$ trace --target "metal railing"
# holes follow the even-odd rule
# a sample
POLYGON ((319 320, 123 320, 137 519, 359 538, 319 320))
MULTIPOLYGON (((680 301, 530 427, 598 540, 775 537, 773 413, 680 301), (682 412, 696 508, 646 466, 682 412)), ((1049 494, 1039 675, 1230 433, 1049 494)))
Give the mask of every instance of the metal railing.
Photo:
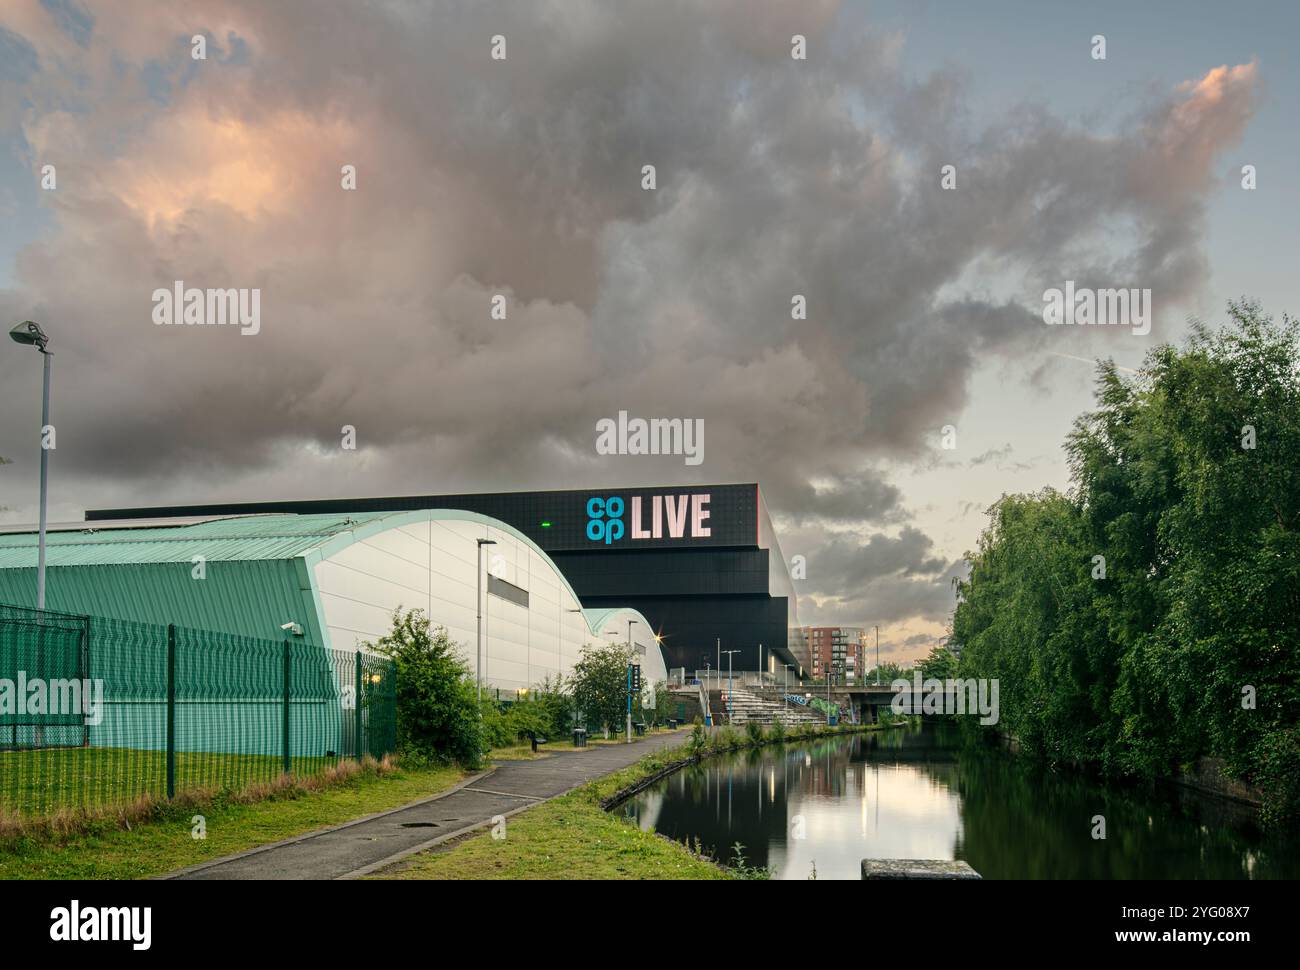
POLYGON ((192 629, 0 606, 0 811, 40 816, 64 809, 89 809, 125 804, 143 797, 162 798, 193 790, 238 790, 288 774, 305 777, 343 760, 388 754, 396 748, 396 676, 391 659, 359 652, 330 650, 299 638, 277 641, 192 629))
MULTIPOLYGON (((786 682, 784 675, 767 672, 734 670, 730 675, 730 679, 736 686, 751 687, 782 687, 786 682)), ((720 671, 709 668, 684 672, 686 680, 690 682, 698 681, 709 690, 725 689, 729 681, 727 669, 720 671)), ((790 684, 798 683, 795 679, 790 678, 790 684)))

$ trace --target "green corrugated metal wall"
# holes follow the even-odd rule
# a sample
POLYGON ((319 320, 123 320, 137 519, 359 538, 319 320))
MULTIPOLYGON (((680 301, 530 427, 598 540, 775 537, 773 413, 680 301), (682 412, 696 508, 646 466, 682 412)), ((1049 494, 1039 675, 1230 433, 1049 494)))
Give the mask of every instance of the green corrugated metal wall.
MULTIPOLYGON (((306 641, 327 646, 312 593, 308 568, 301 556, 360 525, 398 513, 243 516, 152 527, 53 531, 48 535, 47 606, 51 610, 186 627, 271 639, 283 637, 282 624, 292 621, 302 624, 306 641), (192 578, 195 556, 205 557, 206 579, 192 578)), ((36 535, 29 533, 0 534, 0 603, 31 607, 35 605, 36 535)))
MULTIPOLYGON (((374 520, 401 515, 393 512, 375 512, 346 515, 284 515, 250 516, 145 528, 53 530, 47 536, 47 566, 90 566, 138 563, 188 562, 198 554, 210 561, 287 559, 320 545, 334 536, 374 520)), ((0 569, 33 567, 36 560, 36 535, 31 532, 0 534, 0 569)))
MULTIPOLYGON (((206 562, 206 579, 192 579, 190 562, 81 566, 47 566, 47 608, 57 611, 188 627, 269 639, 282 638, 281 624, 291 621, 302 623, 307 641, 325 645, 314 609, 309 609, 303 592, 299 561, 292 559, 206 562)), ((31 607, 35 606, 35 568, 0 569, 0 603, 31 607)))

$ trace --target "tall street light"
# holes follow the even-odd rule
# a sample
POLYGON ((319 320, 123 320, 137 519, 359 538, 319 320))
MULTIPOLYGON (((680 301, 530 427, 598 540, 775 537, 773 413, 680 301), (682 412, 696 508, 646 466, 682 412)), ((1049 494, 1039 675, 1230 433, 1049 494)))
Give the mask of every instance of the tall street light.
POLYGON ((733 700, 734 688, 734 684, 732 664, 732 655, 741 651, 737 649, 720 652, 728 655, 728 703, 727 707, 728 715, 728 724, 732 723, 734 716, 734 705, 733 700))
POLYGON ((37 584, 37 610, 44 610, 45 604, 48 452, 44 442, 45 429, 49 426, 50 379, 52 353, 47 350, 48 337, 34 321, 24 321, 11 329, 10 336, 17 343, 36 347, 44 357, 43 376, 42 444, 40 475, 39 525, 37 584))
POLYGON ((483 650, 482 637, 482 546, 497 544, 495 540, 479 538, 477 542, 476 575, 476 639, 477 643, 476 666, 476 703, 481 703, 481 679, 483 650))
POLYGON ((632 619, 628 619, 628 628, 629 658, 627 703, 626 726, 626 732, 625 736, 628 743, 631 743, 632 725, 632 720, 631 707, 632 703, 631 694, 631 668, 633 660, 635 656, 635 646, 633 642, 632 631, 632 626, 636 621, 632 619))
MULTIPOLYGON (((579 727, 585 727, 585 724, 579 725, 579 711, 577 705, 576 693, 574 700, 574 719, 573 724, 575 731, 575 745, 577 740, 576 732, 579 727)), ((566 611, 572 614, 577 614, 581 615, 584 611, 580 608, 571 608, 566 611)))

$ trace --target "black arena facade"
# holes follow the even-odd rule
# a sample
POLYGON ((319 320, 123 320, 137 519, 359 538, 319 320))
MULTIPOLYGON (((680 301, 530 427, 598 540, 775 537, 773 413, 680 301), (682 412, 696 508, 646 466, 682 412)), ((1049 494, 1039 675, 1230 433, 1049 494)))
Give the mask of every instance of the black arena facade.
POLYGON ((730 658, 735 670, 768 670, 779 674, 787 663, 801 676, 808 663, 792 582, 757 484, 667 486, 236 503, 87 511, 86 521, 280 513, 300 514, 452 509, 474 512, 503 521, 528 536, 555 561, 586 608, 627 607, 639 610, 662 638, 661 647, 667 665, 695 670, 717 665, 719 650, 739 650, 730 658))

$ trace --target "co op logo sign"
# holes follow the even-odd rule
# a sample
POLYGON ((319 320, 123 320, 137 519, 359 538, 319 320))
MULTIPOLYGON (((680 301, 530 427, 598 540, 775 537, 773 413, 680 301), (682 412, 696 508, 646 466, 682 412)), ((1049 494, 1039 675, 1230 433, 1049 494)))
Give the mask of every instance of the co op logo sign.
POLYGON ((592 541, 603 541, 606 545, 623 538, 625 529, 622 519, 624 512, 624 503, 622 498, 616 496, 607 498, 593 497, 587 501, 587 511, 588 519, 586 531, 588 539, 592 541))
POLYGON ((587 518, 586 536, 590 541, 611 544, 622 539, 630 531, 630 539, 656 539, 709 538, 711 534, 709 502, 711 497, 709 493, 649 496, 646 503, 640 495, 631 497, 628 524, 624 523, 625 501, 619 496, 594 496, 588 499, 586 506, 587 518))

